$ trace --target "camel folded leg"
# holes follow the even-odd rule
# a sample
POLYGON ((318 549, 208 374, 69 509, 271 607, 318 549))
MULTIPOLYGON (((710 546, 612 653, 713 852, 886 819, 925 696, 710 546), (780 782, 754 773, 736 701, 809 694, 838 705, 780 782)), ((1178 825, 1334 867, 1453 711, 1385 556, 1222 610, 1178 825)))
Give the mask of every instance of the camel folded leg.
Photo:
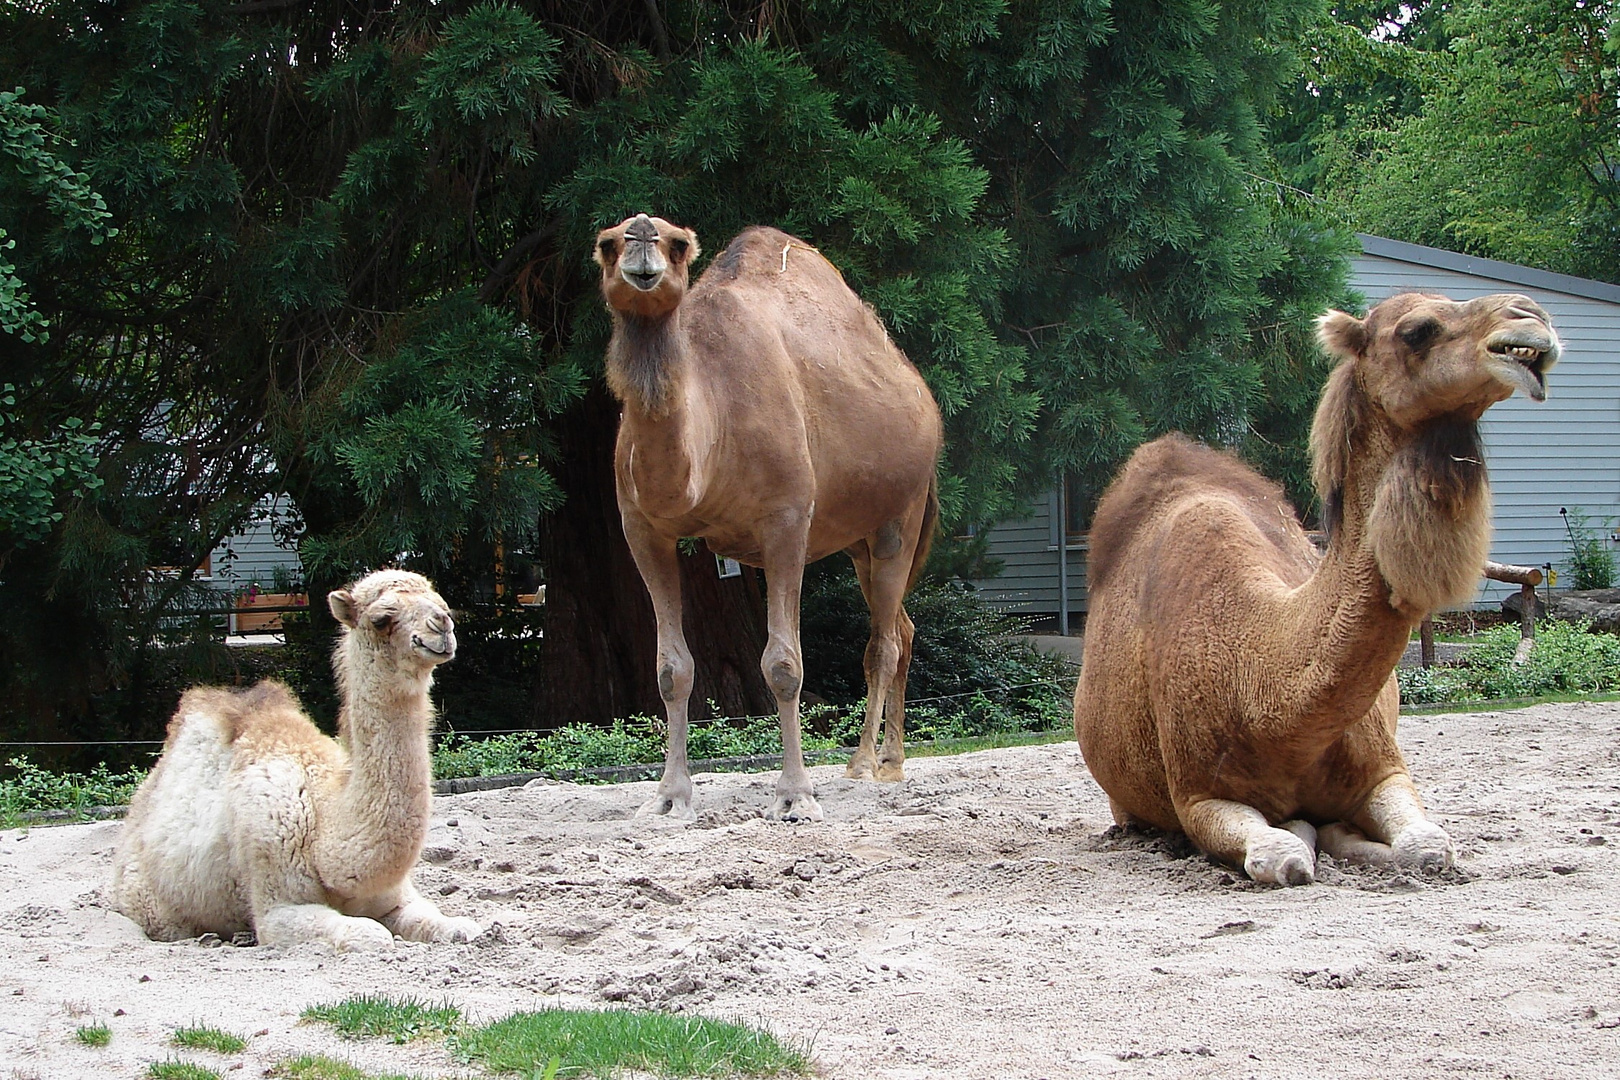
POLYGON ((433 902, 421 896, 410 881, 406 879, 392 899, 391 910, 379 916, 379 922, 394 934, 406 940, 427 942, 438 941, 460 942, 471 941, 481 933, 483 928, 471 918, 444 916, 433 902))
POLYGON ((268 946, 288 946, 308 941, 325 941, 340 951, 354 951, 385 949, 393 947, 394 933, 374 919, 344 915, 323 903, 273 903, 255 916, 255 932, 260 944, 268 946))
POLYGON ((1403 772, 1389 777, 1376 786, 1353 824, 1371 841, 1389 845, 1395 865, 1425 873, 1436 873, 1453 865, 1455 860, 1454 849, 1449 834, 1428 819, 1424 806, 1409 776, 1403 772))
POLYGON ((1290 885, 1311 884, 1315 878, 1315 829, 1305 821, 1290 821, 1280 828, 1271 826, 1263 815, 1253 807, 1229 800, 1207 799, 1179 808, 1179 817, 1188 836, 1201 850, 1223 861, 1240 866, 1256 882, 1290 885))

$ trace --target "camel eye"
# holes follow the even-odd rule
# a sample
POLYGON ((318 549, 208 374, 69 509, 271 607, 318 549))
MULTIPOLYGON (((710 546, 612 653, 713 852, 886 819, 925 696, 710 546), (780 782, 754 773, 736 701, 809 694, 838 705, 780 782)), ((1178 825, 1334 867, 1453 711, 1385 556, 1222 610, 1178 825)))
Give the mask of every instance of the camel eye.
POLYGON ((616 242, 612 239, 604 239, 599 242, 599 248, 601 255, 604 260, 610 261, 615 257, 616 249, 616 242))
POLYGON ((381 630, 387 629, 392 624, 394 617, 392 613, 382 613, 372 617, 371 622, 374 628, 381 630))
POLYGON ((1425 318, 1410 326, 1402 327, 1397 331, 1398 335, 1407 346, 1414 349, 1420 348, 1427 344, 1440 332, 1441 328, 1439 321, 1433 318, 1425 318))

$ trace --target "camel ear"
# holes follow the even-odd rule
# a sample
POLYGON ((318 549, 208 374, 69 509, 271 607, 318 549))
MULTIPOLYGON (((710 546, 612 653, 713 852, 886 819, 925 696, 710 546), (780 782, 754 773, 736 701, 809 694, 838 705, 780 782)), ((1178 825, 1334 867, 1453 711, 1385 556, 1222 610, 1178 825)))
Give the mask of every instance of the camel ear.
POLYGON ((1337 525, 1342 505, 1343 489, 1351 452, 1351 437, 1360 420, 1363 405, 1362 392, 1356 383, 1354 363, 1347 360, 1338 365, 1330 375, 1318 405, 1311 430, 1310 443, 1313 481, 1322 505, 1322 522, 1324 530, 1331 535, 1337 525))
POLYGON ((347 627, 354 628, 357 624, 357 616, 355 600, 351 593, 346 590, 334 590, 328 594, 329 608, 334 618, 347 627))
POLYGON ((1367 345, 1367 337, 1365 323, 1344 312, 1335 310, 1322 315, 1317 322, 1317 335, 1319 343, 1325 352, 1332 356, 1346 359, 1362 355, 1367 345))
POLYGON ((604 230, 598 234, 597 240, 593 248, 592 257, 594 262, 605 269, 618 257, 618 239, 612 234, 613 230, 604 230))
POLYGON ((690 229, 681 229, 679 234, 671 240, 671 254, 674 260, 680 262, 689 262, 696 259, 702 253, 698 240, 694 231, 690 229))

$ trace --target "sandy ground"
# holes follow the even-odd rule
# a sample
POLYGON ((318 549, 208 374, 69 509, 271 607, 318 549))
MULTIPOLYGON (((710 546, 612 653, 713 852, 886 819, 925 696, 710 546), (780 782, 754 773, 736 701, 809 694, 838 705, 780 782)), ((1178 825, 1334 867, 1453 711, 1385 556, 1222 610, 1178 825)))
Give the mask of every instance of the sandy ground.
POLYGON ((1435 880, 1321 864, 1318 885, 1290 890, 1258 887, 1164 836, 1118 835, 1072 743, 911 761, 902 785, 848 782, 834 766, 814 770, 826 823, 785 827, 760 820, 775 775, 700 777, 700 821, 688 826, 629 817, 653 786, 583 787, 558 783, 440 798, 418 883, 446 909, 496 926, 474 945, 400 945, 390 954, 150 943, 99 900, 118 823, 0 832, 0 1078, 137 1077, 151 1061, 182 1056, 247 1077, 294 1053, 324 1052, 368 1066, 431 1076, 468 1076, 435 1040, 407 1045, 343 1041, 298 1019, 304 1007, 364 992, 451 1000, 477 1022, 536 1007, 623 1004, 746 1020, 810 1044, 823 1075, 844 1078, 1005 1077, 1620 1077, 1620 751, 1620 704, 1582 704, 1405 719, 1402 739, 1421 790, 1459 848, 1459 871, 1435 880), (175 1027, 200 1022, 253 1036, 249 1050, 231 1057, 174 1051, 166 1042, 175 1027), (109 1023, 112 1045, 92 1051, 71 1039, 77 1026, 109 1023))

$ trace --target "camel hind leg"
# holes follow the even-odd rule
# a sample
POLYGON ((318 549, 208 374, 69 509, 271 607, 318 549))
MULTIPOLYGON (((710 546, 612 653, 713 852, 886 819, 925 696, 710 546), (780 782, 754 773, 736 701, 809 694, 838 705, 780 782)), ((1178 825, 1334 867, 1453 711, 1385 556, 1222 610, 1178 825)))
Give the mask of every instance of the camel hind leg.
POLYGON ((845 771, 848 777, 889 782, 903 780, 904 748, 904 704, 906 683, 912 656, 915 626, 903 607, 903 596, 911 583, 918 544, 901 542, 900 523, 896 522, 849 549, 871 617, 871 632, 863 663, 868 695, 861 740, 845 771), (881 749, 876 742, 880 724, 884 732, 881 749))

